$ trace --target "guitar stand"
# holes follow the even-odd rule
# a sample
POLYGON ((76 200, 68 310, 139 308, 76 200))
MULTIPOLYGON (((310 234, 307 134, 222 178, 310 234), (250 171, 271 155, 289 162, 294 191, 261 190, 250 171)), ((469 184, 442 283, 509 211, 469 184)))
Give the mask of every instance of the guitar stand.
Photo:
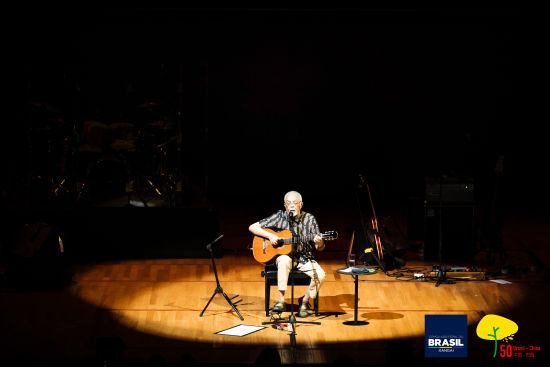
POLYGON ((294 274, 293 272, 296 268, 294 258, 292 261, 292 267, 290 272, 291 284, 291 313, 287 321, 286 320, 279 318, 274 321, 262 322, 262 325, 273 325, 279 328, 281 323, 287 323, 288 325, 290 341, 291 352, 293 363, 296 363, 296 331, 295 324, 299 323, 306 324, 312 324, 321 325, 321 322, 297 321, 294 314, 294 274))
MULTIPOLYGON (((367 236, 367 240, 371 246, 371 250, 372 250, 370 253, 374 258, 380 267, 382 271, 385 275, 388 275, 387 269, 386 268, 380 260, 378 256, 376 255, 375 250, 375 245, 373 245, 368 237, 367 236)), ((384 248, 381 249, 384 250, 384 248)))
MULTIPOLYGON (((370 246, 371 250, 371 254, 374 258, 380 267, 382 271, 385 275, 388 275, 387 269, 382 263, 379 258, 375 253, 375 249, 376 245, 372 243, 369 237, 365 226, 365 222, 362 210, 361 202, 359 198, 358 190, 355 190, 355 196, 358 208, 361 224, 365 240, 370 246)), ((361 188, 366 187, 371 201, 372 210, 374 215, 374 208, 372 204, 372 200, 370 194, 370 190, 367 183, 364 180, 363 176, 360 173, 359 175, 361 182, 357 188, 361 188)), ((389 249, 383 244, 382 237, 378 231, 373 230, 375 236, 379 237, 381 242, 382 252, 385 248, 388 253, 389 249)), ((361 254, 360 258, 365 255, 361 254)), ((364 251, 367 253, 367 250, 364 251)))
POLYGON ((215 264, 212 248, 212 244, 216 242, 221 239, 224 235, 220 235, 219 237, 206 246, 207 249, 210 253, 217 286, 212 295, 210 299, 200 314, 201 318, 216 294, 222 294, 226 300, 233 309, 237 314, 241 320, 245 320, 241 315, 236 307, 237 304, 243 300, 241 299, 233 303, 231 300, 239 296, 240 295, 236 295, 230 298, 227 295, 223 290, 220 284, 215 264))

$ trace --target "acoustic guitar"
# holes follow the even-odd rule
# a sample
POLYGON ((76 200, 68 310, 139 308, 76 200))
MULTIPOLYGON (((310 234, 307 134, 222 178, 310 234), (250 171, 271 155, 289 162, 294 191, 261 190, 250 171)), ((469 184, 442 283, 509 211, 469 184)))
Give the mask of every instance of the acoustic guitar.
POLYGON ((306 242, 312 240, 317 234, 324 240, 333 240, 338 237, 338 233, 335 231, 328 231, 323 233, 311 234, 297 237, 293 237, 290 230, 283 230, 278 232, 270 229, 265 228, 266 231, 277 235, 280 239, 276 245, 273 245, 269 239, 263 237, 257 236, 254 237, 252 247, 254 258, 259 262, 264 264, 272 260, 276 255, 288 255, 294 251, 294 245, 300 242, 306 242))
POLYGON ((369 186, 362 174, 359 174, 360 179, 363 186, 366 186, 368 194, 372 212, 371 224, 374 232, 374 237, 378 258, 383 261, 383 252, 379 229, 378 222, 375 211, 371 194, 369 186))

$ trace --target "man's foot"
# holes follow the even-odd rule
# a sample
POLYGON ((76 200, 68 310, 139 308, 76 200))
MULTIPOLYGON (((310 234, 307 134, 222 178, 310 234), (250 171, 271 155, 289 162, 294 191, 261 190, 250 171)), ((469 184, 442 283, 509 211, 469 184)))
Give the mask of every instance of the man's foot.
POLYGON ((305 302, 301 302, 300 308, 298 313, 297 316, 300 317, 306 317, 310 316, 313 312, 310 308, 309 303, 305 302))
MULTIPOLYGON (((303 300, 304 296, 300 297, 298 300, 298 304, 300 305, 304 302, 303 300)), ((312 309, 311 308, 309 304, 309 301, 307 301, 308 309, 312 309)))
POLYGON ((273 312, 284 312, 286 309, 286 303, 280 301, 276 303, 271 310, 273 312))

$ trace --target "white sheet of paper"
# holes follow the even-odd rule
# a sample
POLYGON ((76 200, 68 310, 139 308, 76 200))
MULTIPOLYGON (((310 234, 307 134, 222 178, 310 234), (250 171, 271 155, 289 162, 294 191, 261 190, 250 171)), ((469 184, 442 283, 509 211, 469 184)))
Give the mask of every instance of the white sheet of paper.
POLYGON ((262 326, 242 325, 238 325, 229 329, 218 332, 216 334, 224 335, 237 336, 243 336, 254 332, 265 328, 266 327, 262 326))
POLYGON ((493 279, 489 281, 491 281, 499 284, 511 284, 513 283, 505 280, 499 279, 493 279))

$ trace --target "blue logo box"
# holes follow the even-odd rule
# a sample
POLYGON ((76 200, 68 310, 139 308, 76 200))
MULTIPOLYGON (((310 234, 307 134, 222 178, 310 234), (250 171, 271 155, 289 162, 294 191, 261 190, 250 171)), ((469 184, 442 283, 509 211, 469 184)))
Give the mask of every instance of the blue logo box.
POLYGON ((467 315, 425 315, 425 357, 450 358, 467 357, 467 315))

